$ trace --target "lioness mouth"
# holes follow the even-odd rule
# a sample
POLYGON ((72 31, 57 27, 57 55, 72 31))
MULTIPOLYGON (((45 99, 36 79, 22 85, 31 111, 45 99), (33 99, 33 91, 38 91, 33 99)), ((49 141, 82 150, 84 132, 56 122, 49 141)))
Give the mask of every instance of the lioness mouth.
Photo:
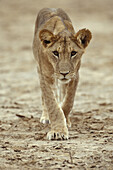
POLYGON ((60 79, 60 82, 65 84, 69 83, 71 79, 62 78, 64 79, 60 79))
POLYGON ((67 81, 69 79, 64 78, 60 80, 64 81, 67 81))

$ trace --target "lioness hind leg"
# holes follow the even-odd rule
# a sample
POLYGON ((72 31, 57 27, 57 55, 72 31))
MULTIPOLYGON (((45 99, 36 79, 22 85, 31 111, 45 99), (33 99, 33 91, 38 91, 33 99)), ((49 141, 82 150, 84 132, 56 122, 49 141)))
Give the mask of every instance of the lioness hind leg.
POLYGON ((44 124, 49 124, 50 122, 49 117, 47 112, 43 111, 42 114, 41 119, 40 117, 40 122, 44 124))
MULTIPOLYGON (((65 99, 67 92, 68 84, 61 84, 61 95, 62 97, 60 98, 61 106, 65 100, 65 99)), ((71 123, 68 110, 67 109, 64 113, 66 120, 68 128, 69 127, 71 127, 71 123)))
POLYGON ((45 103, 43 97, 42 98, 42 102, 43 110, 40 120, 41 123, 45 124, 49 124, 50 122, 48 112, 46 108, 45 103))
POLYGON ((66 117, 67 126, 70 127, 71 127, 71 121, 69 115, 66 117))

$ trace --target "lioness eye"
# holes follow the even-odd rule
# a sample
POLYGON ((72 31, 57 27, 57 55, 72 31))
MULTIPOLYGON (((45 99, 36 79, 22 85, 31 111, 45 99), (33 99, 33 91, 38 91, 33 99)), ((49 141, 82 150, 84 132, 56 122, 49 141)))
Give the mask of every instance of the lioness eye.
POLYGON ((53 54, 58 57, 59 57, 59 52, 57 51, 53 51, 53 54))
POLYGON ((76 51, 72 51, 71 53, 71 57, 75 56, 77 53, 76 51))

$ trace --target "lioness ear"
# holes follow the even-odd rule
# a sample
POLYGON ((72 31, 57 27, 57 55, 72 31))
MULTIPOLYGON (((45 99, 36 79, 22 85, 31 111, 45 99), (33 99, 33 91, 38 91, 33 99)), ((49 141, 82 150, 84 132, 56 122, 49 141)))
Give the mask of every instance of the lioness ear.
POLYGON ((45 47, 46 47, 50 46, 53 41, 54 37, 53 33, 48 30, 44 29, 39 32, 39 37, 42 42, 44 46, 45 47))
POLYGON ((86 48, 88 45, 92 37, 92 36, 91 32, 87 29, 81 29, 83 30, 79 30, 76 34, 76 36, 75 34, 76 39, 80 45, 84 48, 86 48))

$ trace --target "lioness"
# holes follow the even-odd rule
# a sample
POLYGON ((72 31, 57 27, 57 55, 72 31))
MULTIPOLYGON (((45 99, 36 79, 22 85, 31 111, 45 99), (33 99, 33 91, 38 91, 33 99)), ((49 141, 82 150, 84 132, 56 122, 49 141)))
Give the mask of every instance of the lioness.
POLYGON ((43 112, 41 117, 40 122, 45 123, 51 123, 51 131, 47 135, 48 140, 57 139, 68 139, 68 130, 67 126, 71 126, 69 115, 72 109, 74 101, 75 94, 79 78, 79 70, 81 62, 81 57, 89 43, 92 37, 91 32, 87 29, 82 29, 75 33, 75 32, 70 19, 66 13, 61 9, 53 9, 45 8, 40 11, 36 20, 34 37, 33 44, 33 52, 38 66, 38 70, 40 81, 40 85, 42 93, 42 98, 43 112), (60 88, 60 96, 56 93, 60 88))

